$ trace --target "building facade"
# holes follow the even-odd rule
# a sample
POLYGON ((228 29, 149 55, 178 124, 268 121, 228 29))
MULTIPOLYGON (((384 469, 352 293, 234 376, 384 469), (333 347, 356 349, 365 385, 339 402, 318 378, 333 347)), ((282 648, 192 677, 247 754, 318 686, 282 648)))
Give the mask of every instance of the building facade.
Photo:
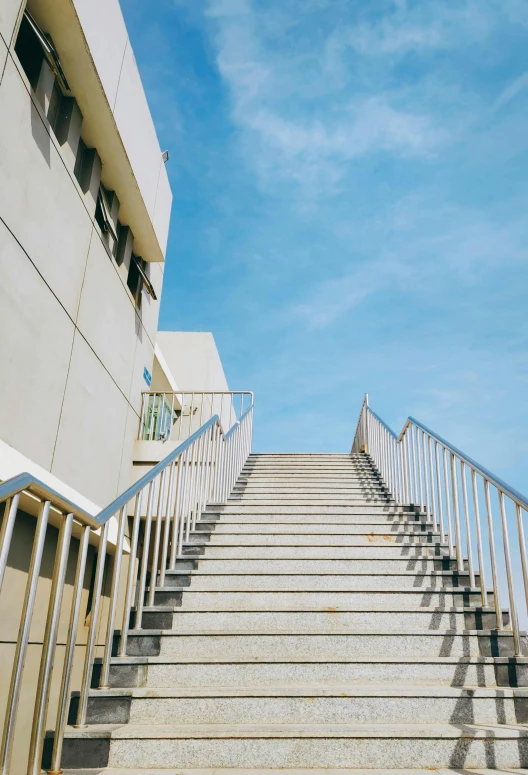
POLYGON ((1 458, 10 476, 14 457, 23 471, 36 465, 99 506, 106 504, 129 484, 133 447, 138 428, 142 390, 148 390, 148 376, 152 371, 172 196, 162 155, 118 1, 114 0, 1 0, 0 11, 0 359, 3 374, 0 407, 1 458))

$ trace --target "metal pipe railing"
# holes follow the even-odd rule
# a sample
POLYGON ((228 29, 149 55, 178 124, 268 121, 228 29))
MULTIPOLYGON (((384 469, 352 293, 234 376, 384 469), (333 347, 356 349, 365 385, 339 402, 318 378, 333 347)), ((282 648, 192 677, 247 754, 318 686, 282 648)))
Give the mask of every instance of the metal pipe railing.
MULTIPOLYGON (((135 629, 142 629, 144 610, 156 602, 156 589, 164 585, 166 573, 174 569, 184 546, 208 502, 226 501, 251 450, 253 403, 252 393, 223 393, 217 402, 224 419, 217 413, 210 416, 166 457, 94 517, 26 472, 0 485, 0 502, 4 507, 0 536, 0 594, 10 594, 3 584, 18 515, 25 504, 37 500, 40 504, 7 699, 4 725, 0 745, 0 775, 9 775, 24 668, 50 514, 59 530, 36 694, 34 715, 28 743, 28 775, 40 773, 52 682, 52 675, 72 534, 79 538, 70 610, 65 613, 69 622, 56 712, 50 772, 60 773, 64 733, 68 715, 72 669, 75 649, 83 640, 78 638, 85 579, 88 569, 88 546, 96 543, 95 573, 87 621, 88 628, 75 726, 86 727, 89 694, 92 683, 96 650, 102 646, 102 659, 98 685, 101 690, 109 686, 116 618, 122 624, 117 652, 120 658, 127 655, 127 643, 133 620, 135 629), (108 548, 110 519, 117 519, 117 531, 112 562, 108 548), (110 564, 112 568, 107 594, 104 579, 110 564), (131 524, 129 545, 126 538, 129 520, 131 524), (233 408, 233 396, 240 396, 237 406, 233 408), (224 433, 226 417, 231 425, 224 433), (98 633, 103 633, 103 643, 98 641, 98 633), (144 527, 140 543, 141 523, 144 527)), ((202 398, 221 394, 193 393, 192 408, 200 411, 199 420, 209 413, 202 398)))
POLYGON ((467 574, 469 586, 479 590, 483 607, 487 607, 492 592, 497 629, 505 629, 500 598, 505 594, 508 600, 509 622, 513 638, 515 657, 522 653, 519 611, 522 606, 524 617, 528 616, 528 566, 524 522, 528 509, 528 499, 412 416, 407 419, 399 436, 371 409, 366 395, 361 409, 351 450, 368 454, 387 485, 394 505, 418 508, 432 524, 454 562, 458 574, 467 574), (485 507, 486 523, 484 528, 481 519, 481 503, 485 507), (494 505, 499 515, 499 526, 495 524, 494 505), (487 590, 486 579, 491 576, 492 590, 487 590), (468 470, 471 478, 471 490, 467 485, 468 470), (510 530, 514 523, 517 530, 510 530), (517 564, 521 572, 516 573, 517 564))

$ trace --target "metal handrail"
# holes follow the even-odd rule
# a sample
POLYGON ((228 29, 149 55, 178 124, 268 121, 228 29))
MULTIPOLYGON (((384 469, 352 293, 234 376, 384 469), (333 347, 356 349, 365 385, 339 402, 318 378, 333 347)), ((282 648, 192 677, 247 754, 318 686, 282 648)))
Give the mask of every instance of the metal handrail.
POLYGON ((385 481, 395 504, 418 507, 430 522, 456 564, 457 572, 468 576, 469 587, 479 589, 483 607, 488 607, 489 599, 486 577, 491 572, 493 603, 498 631, 505 629, 501 604, 501 575, 499 571, 499 550, 502 546, 504 573, 509 604, 509 620, 513 638, 514 656, 521 656, 522 649, 518 607, 524 596, 525 615, 528 615, 528 559, 523 517, 528 513, 528 499, 456 447, 413 417, 408 417, 398 437, 368 405, 368 396, 364 396, 352 448, 352 452, 363 452, 369 455, 385 481), (507 506, 514 510, 517 538, 512 547, 507 506), (497 501, 500 518, 500 534, 496 536, 492 499, 497 501), (514 574, 514 560, 518 561, 522 574, 514 574), (471 487, 469 491, 467 477, 469 471, 471 487), (481 510, 487 516, 483 525, 481 510))
POLYGON ((528 498, 467 455, 412 416, 409 416, 398 438, 399 441, 407 429, 408 425, 413 424, 425 432, 452 452, 467 465, 476 470, 483 477, 496 487, 501 490, 525 510, 528 510, 528 498))
POLYGON ((207 503, 226 501, 251 450, 253 402, 251 393, 251 403, 225 434, 218 413, 212 416, 148 472, 95 516, 87 512, 29 473, 20 474, 0 485, 0 502, 5 504, 0 536, 0 592, 2 587, 22 494, 27 492, 39 500, 39 509, 12 670, 0 750, 0 774, 8 775, 10 764, 23 676, 38 583, 51 510, 59 513, 60 525, 48 609, 28 752, 28 775, 40 774, 58 628, 74 521, 80 526, 80 537, 65 653, 58 700, 50 773, 61 772, 62 746, 67 719, 74 652, 78 643, 77 635, 90 539, 95 531, 99 531, 90 617, 75 726, 86 727, 88 700, 92 679, 97 632, 105 631, 99 688, 108 688, 116 619, 121 618, 117 656, 126 657, 130 629, 142 630, 145 609, 155 604, 156 589, 164 586, 166 574, 175 569, 179 558, 187 557, 183 550, 207 503), (108 559, 107 547, 110 519, 117 516, 117 533, 108 604, 103 606, 103 582, 108 559), (129 542, 125 547, 125 533, 129 516, 132 520, 129 542), (140 527, 143 523, 143 543, 139 542, 140 527))

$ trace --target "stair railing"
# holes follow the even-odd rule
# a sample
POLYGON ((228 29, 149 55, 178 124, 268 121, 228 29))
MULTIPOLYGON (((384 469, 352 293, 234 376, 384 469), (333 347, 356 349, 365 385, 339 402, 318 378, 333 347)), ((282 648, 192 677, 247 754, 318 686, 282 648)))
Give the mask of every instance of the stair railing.
POLYGON ((416 505, 440 535, 441 542, 447 544, 449 556, 455 560, 457 572, 468 576, 470 586, 479 588, 483 608, 489 606, 487 577, 491 575, 493 602, 498 630, 505 629, 501 603, 501 587, 506 586, 509 609, 509 618, 514 644, 514 656, 522 656, 518 606, 524 606, 524 619, 528 613, 528 562, 525 535, 524 520, 528 511, 528 499, 412 416, 407 419, 398 437, 369 406, 367 394, 362 405, 351 452, 363 452, 369 455, 387 485, 396 505, 416 505), (510 535, 512 523, 516 525, 513 542, 510 535), (498 512, 501 529, 497 529, 496 518, 498 512))
POLYGON ((117 656, 126 656, 129 629, 141 630, 144 607, 154 605, 156 586, 163 586, 166 572, 175 569, 177 561, 206 504, 226 500, 251 450, 253 401, 225 434, 218 414, 211 417, 194 433, 95 517, 26 472, 0 484, 0 504, 5 504, 0 536, 0 587, 1 591, 18 514, 28 503, 37 501, 38 515, 7 701, 0 750, 0 774, 8 775, 9 771, 25 661, 48 524, 56 524, 59 529, 36 694, 28 757, 28 775, 40 774, 59 622, 72 534, 80 538, 55 725, 50 773, 60 773, 64 732, 68 717, 72 668, 78 633, 89 543, 97 544, 97 549, 89 625, 76 721, 76 727, 86 727, 88 699, 93 673, 97 634, 101 627, 105 632, 99 688, 108 688, 116 620, 119 614, 120 629, 117 647, 117 656), (112 565, 109 561, 109 530, 112 516, 117 518, 117 533, 112 565), (110 563, 112 568, 108 600, 103 607, 103 579, 110 563), (127 543, 125 535, 129 516, 133 523, 127 543), (142 546, 139 541, 141 522, 144 526, 142 546))

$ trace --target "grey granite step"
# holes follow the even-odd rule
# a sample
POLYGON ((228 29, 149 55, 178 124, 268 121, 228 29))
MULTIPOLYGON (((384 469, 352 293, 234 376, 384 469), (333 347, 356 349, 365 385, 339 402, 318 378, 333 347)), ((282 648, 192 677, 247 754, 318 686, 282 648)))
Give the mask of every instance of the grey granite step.
POLYGON ((84 729, 66 728, 63 765, 70 766, 72 751, 77 764, 81 754, 85 766, 142 767, 150 768, 185 767, 349 767, 352 762, 358 767, 375 768, 391 765, 398 768, 430 767, 487 767, 491 757, 495 767, 520 767, 528 765, 528 729, 520 726, 477 724, 401 724, 244 724, 240 725, 214 724, 193 725, 189 724, 151 725, 144 724, 94 725, 84 729), (83 752, 82 741, 100 741, 93 757, 83 752))
POLYGON ((88 706, 88 723, 101 724, 129 723, 136 724, 171 724, 176 719, 185 719, 185 724, 299 724, 376 723, 395 724, 416 714, 422 724, 442 723, 447 718, 451 724, 520 724, 527 716, 528 690, 505 688, 414 686, 338 685, 328 685, 262 687, 154 688, 91 690, 88 706))

